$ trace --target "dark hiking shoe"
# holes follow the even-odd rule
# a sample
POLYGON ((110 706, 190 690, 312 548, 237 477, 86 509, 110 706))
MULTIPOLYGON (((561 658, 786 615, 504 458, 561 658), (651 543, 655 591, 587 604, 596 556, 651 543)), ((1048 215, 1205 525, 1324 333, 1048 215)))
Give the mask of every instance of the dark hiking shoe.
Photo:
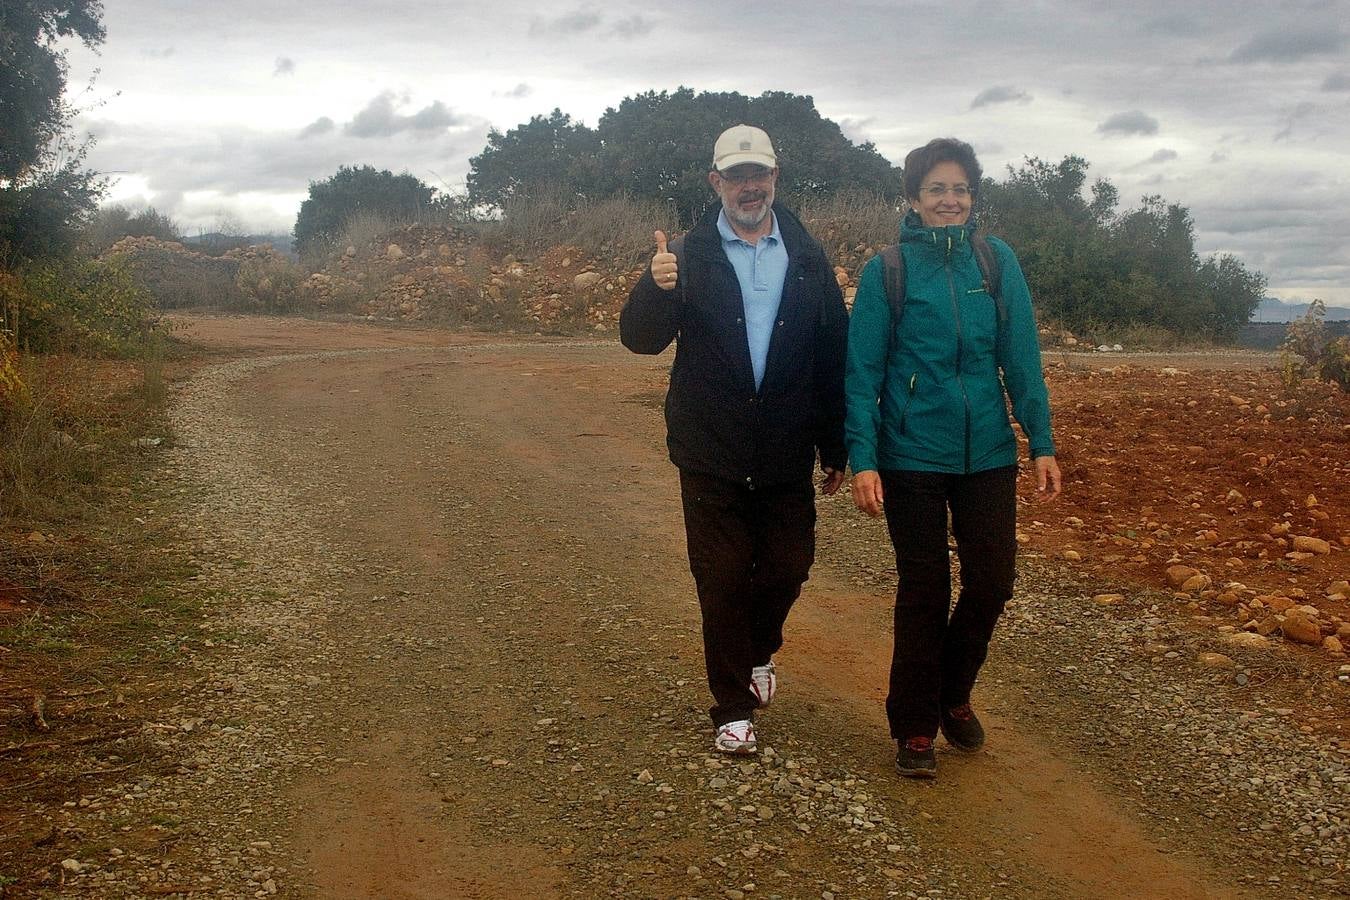
POLYGON ((944 711, 940 717, 940 728, 943 735, 952 746, 962 751, 973 752, 981 748, 985 740, 984 729, 968 703, 944 711))
POLYGON ((906 777, 930 779, 936 777, 936 758, 932 738, 919 736, 911 738, 899 743, 896 765, 899 774, 906 777))

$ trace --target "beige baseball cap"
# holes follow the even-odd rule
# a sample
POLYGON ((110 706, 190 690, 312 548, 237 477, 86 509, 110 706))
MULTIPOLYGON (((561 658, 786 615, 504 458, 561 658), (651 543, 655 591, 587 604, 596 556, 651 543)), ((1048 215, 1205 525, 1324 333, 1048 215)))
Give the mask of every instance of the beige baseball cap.
POLYGON ((721 172, 741 164, 753 164, 773 168, 777 167, 776 155, 769 137, 765 131, 757 127, 741 124, 729 128, 718 137, 714 148, 713 167, 721 172))

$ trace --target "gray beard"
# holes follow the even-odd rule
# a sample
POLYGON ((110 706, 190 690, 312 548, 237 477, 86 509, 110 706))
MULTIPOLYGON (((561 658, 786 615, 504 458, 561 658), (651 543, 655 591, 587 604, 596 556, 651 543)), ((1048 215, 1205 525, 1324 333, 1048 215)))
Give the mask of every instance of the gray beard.
POLYGON ((730 220, 735 224, 747 229, 754 229, 761 225, 770 214, 774 197, 770 194, 765 197, 762 211, 757 215, 753 215, 742 213, 739 208, 730 204, 724 199, 723 208, 730 220))

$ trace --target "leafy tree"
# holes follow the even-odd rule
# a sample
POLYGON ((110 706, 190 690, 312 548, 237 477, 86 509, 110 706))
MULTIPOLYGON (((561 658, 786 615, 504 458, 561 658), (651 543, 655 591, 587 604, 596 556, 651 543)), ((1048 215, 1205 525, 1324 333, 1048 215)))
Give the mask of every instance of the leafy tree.
POLYGON ((95 174, 83 168, 85 146, 74 146, 68 137, 71 111, 63 100, 67 70, 64 52, 56 47, 57 39, 75 36, 92 48, 106 37, 101 23, 102 7, 98 0, 3 0, 0 4, 0 121, 5 125, 0 130, 0 264, 12 266, 29 259, 67 250, 73 241, 73 227, 91 212, 104 186, 95 174))
POLYGON ((296 252, 304 255, 337 238, 349 220, 357 214, 372 214, 395 220, 416 218, 435 206, 435 190, 408 173, 398 175, 366 165, 359 167, 342 166, 333 176, 321 181, 310 183, 308 198, 302 202, 294 229, 296 252))
POLYGON ((58 38, 75 36, 91 49, 104 41, 105 33, 101 24, 102 6, 98 0, 4 0, 0 5, 0 120, 6 124, 0 135, 0 181, 15 181, 40 159, 45 149, 66 125, 63 97, 67 70, 64 52, 55 49, 58 38))
POLYGON ((169 216, 150 206, 134 215, 123 204, 110 204, 100 208, 87 225, 80 244, 88 253, 99 254, 126 236, 153 237, 165 241, 180 242, 183 236, 179 225, 169 216))
POLYGON ((594 198, 609 192, 602 189, 598 155, 600 144, 596 133, 556 108, 548 117, 535 115, 528 122, 502 133, 494 129, 489 132, 488 144, 482 153, 470 160, 471 169, 467 181, 469 196, 474 203, 502 208, 523 195, 540 192, 547 186, 562 185, 579 200, 594 198))
POLYGON ((0 186, 0 267, 14 267, 26 261, 63 255, 74 248, 79 228, 95 208, 105 186, 103 180, 83 167, 84 148, 80 148, 69 158, 29 170, 17 181, 0 186))
POLYGON ((600 199, 625 194, 673 204, 683 225, 692 221, 714 198, 706 181, 714 137, 726 128, 739 123, 758 125, 770 133, 781 161, 780 193, 801 198, 830 195, 844 189, 895 199, 901 194, 899 172, 869 144, 853 145, 834 122, 820 116, 811 97, 771 91, 755 98, 736 93, 699 93, 682 86, 673 92, 651 91, 626 98, 615 108, 608 108, 593 131, 558 110, 504 133, 492 132, 485 152, 472 160, 468 191, 473 202, 504 208, 507 200, 539 189, 546 183, 560 184, 579 199, 600 199))

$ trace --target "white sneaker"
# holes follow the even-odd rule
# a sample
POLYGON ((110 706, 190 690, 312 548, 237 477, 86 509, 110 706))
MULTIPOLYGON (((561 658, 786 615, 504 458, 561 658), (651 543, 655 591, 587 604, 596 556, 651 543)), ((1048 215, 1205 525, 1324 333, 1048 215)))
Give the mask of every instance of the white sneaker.
POLYGON ((757 743, 753 723, 748 720, 738 720, 721 725, 717 728, 714 742, 715 750, 724 753, 739 755, 748 755, 757 752, 757 743))
POLYGON ((766 665, 753 667, 751 675, 751 689, 758 699, 760 708, 768 707, 773 700, 776 690, 776 677, 774 664, 770 660, 766 665))

